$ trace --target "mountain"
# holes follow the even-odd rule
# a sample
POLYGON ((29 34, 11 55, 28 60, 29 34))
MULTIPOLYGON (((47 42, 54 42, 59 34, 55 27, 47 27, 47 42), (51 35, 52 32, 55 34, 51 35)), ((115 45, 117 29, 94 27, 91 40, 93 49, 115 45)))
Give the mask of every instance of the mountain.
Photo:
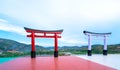
MULTIPOLYGON (((0 38, 0 51, 5 51, 3 52, 14 50, 14 51, 25 52, 30 52, 31 50, 31 45, 29 44, 25 44, 17 42, 12 40, 0 38)), ((61 46, 63 47, 59 47, 59 51, 62 52, 68 52, 79 53, 77 52, 82 53, 86 53, 87 51, 87 47, 89 46, 61 46)), ((112 45, 108 45, 108 53, 120 53, 120 44, 114 44, 112 45)), ((103 45, 95 44, 97 45, 92 45, 92 52, 95 53, 102 53, 103 49, 103 45)), ((45 47, 37 45, 36 44, 36 49, 37 51, 41 51, 41 52, 45 50, 46 51, 54 51, 54 47, 50 46, 51 47, 45 47)))
MULTIPOLYGON (((21 52, 27 52, 31 51, 31 45, 27 44, 20 43, 12 40, 0 38, 0 50, 3 51, 9 51, 13 50, 21 52)), ((46 49, 44 47, 36 45, 36 49, 39 50, 41 50, 46 49)))
MULTIPOLYGON (((60 51, 69 52, 76 54, 86 54, 87 52, 87 50, 88 46, 62 46, 64 47, 59 47, 59 49, 60 51)), ((120 53, 120 44, 112 44, 114 45, 110 45, 106 46, 108 47, 108 52, 109 54, 120 53)), ((94 45, 92 45, 92 53, 98 54, 102 54, 103 53, 103 49, 104 45, 96 44, 94 45)))

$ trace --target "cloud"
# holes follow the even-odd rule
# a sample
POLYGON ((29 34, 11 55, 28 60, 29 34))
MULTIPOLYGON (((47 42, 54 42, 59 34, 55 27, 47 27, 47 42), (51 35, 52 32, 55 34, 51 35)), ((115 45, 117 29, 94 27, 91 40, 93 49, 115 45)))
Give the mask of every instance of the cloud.
MULTIPOLYGON (((24 21, 28 23, 17 23, 17 24, 28 27, 38 29, 48 30, 64 29, 63 33, 63 37, 60 41, 67 44, 86 44, 86 42, 82 37, 84 36, 82 32, 83 30, 98 31, 104 32, 109 31, 110 28, 117 27, 115 26, 119 24, 119 22, 115 22, 115 21, 119 21, 120 13, 120 1, 118 0, 79 0, 42 0, 36 0, 32 1, 28 0, 15 0, 11 1, 2 1, 1 4, 0 9, 2 13, 12 17, 21 20, 19 21, 24 21), (76 35, 78 36, 73 36, 76 35)), ((24 35, 26 35, 24 30, 23 27, 11 24, 7 21, 3 19, 0 19, 0 25, 1 23, 0 29, 24 35)))
POLYGON ((9 22, 3 19, 0 19, 0 23, 7 23, 9 22))
MULTIPOLYGON (((29 4, 27 0, 26 1, 22 0, 20 1, 15 1, 9 2, 3 1, 1 12, 2 10, 4 14, 5 13, 9 15, 26 21, 33 22, 34 22, 34 24, 51 24, 55 22, 53 21, 59 20, 63 20, 61 21, 68 19, 76 20, 77 18, 79 21, 83 20, 92 21, 105 20, 116 19, 120 14, 120 8, 119 10, 120 5, 120 1, 116 0, 99 0, 101 1, 92 0, 88 1, 90 0, 74 0, 76 1, 70 0, 57 0, 41 1, 36 0, 33 2, 34 1, 29 1, 29 4)), ((87 22, 86 24, 88 24, 87 22)), ((44 25, 40 25, 42 26, 44 25)))
POLYGON ((50 3, 52 4, 48 7, 50 8, 50 13, 48 13, 57 18, 70 18, 75 19, 82 18, 86 19, 90 21, 90 20, 93 21, 100 20, 104 20, 113 19, 114 17, 114 20, 116 16, 117 18, 119 13, 120 15, 120 8, 119 10, 120 4, 119 5, 120 1, 116 0, 99 0, 101 1, 92 0, 88 1, 90 0, 73 0, 75 1, 69 0, 59 0, 61 1, 56 0, 52 0, 50 3))
POLYGON ((26 35, 26 33, 24 29, 23 28, 23 27, 18 26, 10 24, 7 20, 1 19, 0 20, 0 30, 2 30, 15 33, 22 35, 26 35))
MULTIPOLYGON (((88 1, 90 0, 57 0, 41 1, 37 0, 33 1, 22 0, 18 1, 14 0, 16 1, 7 1, 3 2, 1 10, 4 13, 11 16, 23 21, 29 22, 30 23, 26 23, 27 26, 28 24, 30 28, 44 29, 48 30, 49 29, 63 29, 71 31, 74 31, 75 29, 73 30, 72 30, 74 26, 77 29, 79 29, 86 28, 84 29, 90 28, 88 29, 95 28, 99 28, 106 29, 111 26, 118 24, 119 23, 115 23, 113 24, 105 21, 112 21, 116 20, 117 17, 120 16, 120 8, 119 10, 120 5, 120 1, 114 0, 99 0, 101 1, 92 0, 88 1)), ((25 25, 25 24, 25 23, 21 23, 19 24, 25 25)))

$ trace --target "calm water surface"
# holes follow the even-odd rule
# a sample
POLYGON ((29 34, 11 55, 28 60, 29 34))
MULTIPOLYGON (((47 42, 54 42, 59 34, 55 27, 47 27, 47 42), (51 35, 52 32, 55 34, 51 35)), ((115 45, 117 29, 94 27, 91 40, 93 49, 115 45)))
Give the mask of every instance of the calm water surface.
POLYGON ((16 58, 12 58, 8 57, 10 58, 0 58, 0 64, 1 64, 5 62, 7 62, 16 58))

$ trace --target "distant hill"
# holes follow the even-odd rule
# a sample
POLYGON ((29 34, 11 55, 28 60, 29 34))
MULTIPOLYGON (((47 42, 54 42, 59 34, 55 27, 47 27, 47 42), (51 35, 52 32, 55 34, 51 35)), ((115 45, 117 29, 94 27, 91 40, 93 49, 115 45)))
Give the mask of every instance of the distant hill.
MULTIPOLYGON (((0 38, 0 50, 3 51, 8 51, 13 50, 21 52, 27 52, 31 51, 31 45, 27 44, 20 43, 12 40, 0 38)), ((44 47, 36 45, 36 49, 39 50, 46 49, 44 47)))
MULTIPOLYGON (((82 46, 80 47, 80 46, 63 46, 63 47, 59 48, 61 51, 71 51, 71 52, 77 52, 77 53, 79 54, 79 53, 87 53, 87 48, 88 48, 88 46, 82 46), (80 52, 78 53, 78 52, 80 52)), ((120 44, 113 44, 113 45, 109 45, 107 46, 108 47, 108 53, 110 53, 110 54, 114 54, 114 53, 120 53, 120 44)), ((100 53, 103 53, 103 47, 104 47, 104 45, 100 45, 100 44, 92 45, 92 52, 96 54, 100 54, 100 53)))
MULTIPOLYGON (((5 52, 6 51, 13 50, 21 52, 30 52, 31 50, 31 45, 29 44, 25 44, 17 42, 12 40, 0 38, 0 51, 4 51, 5 52)), ((59 47, 59 51, 66 52, 74 52, 72 53, 76 52, 74 53, 78 52, 81 53, 85 52, 86 54, 87 50, 87 46, 61 46, 63 47, 59 47)), ((108 52, 111 53, 120 53, 120 44, 114 44, 112 45, 108 45, 108 52)), ((92 45, 92 49, 93 53, 102 53, 103 49, 103 45, 95 44, 97 45, 92 45)), ((36 50, 41 51, 45 50, 48 51, 54 51, 54 47, 45 47, 36 45, 36 50)))

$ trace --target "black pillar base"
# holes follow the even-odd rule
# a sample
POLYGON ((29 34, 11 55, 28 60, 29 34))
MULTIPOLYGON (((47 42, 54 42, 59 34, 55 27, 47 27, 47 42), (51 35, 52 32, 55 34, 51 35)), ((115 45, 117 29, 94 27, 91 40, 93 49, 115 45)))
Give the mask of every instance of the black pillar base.
POLYGON ((31 58, 36 58, 36 52, 35 51, 31 51, 31 58))
POLYGON ((91 56, 92 54, 92 50, 88 50, 88 56, 91 56))
POLYGON ((107 55, 107 50, 103 50, 103 55, 107 55))
POLYGON ((54 51, 54 57, 58 57, 58 51, 54 51))

